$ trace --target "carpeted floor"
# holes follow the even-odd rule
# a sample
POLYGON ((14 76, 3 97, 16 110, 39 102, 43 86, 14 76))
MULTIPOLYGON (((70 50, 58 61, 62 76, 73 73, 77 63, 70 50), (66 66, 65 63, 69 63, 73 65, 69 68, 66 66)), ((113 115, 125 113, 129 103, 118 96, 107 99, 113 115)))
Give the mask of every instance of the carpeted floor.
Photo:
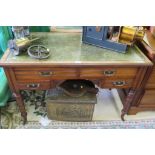
POLYGON ((22 123, 20 113, 15 101, 11 103, 8 106, 1 110, 5 113, 5 118, 3 114, 2 116, 2 120, 1 120, 3 128, 32 129, 38 129, 42 128, 49 129, 56 129, 60 128, 67 129, 73 129, 77 128, 88 129, 100 128, 105 129, 123 129, 121 128, 128 129, 135 129, 139 128, 142 129, 155 128, 155 113, 150 111, 146 112, 141 112, 136 115, 130 115, 125 117, 126 121, 125 122, 121 121, 120 115, 122 107, 122 104, 118 95, 117 90, 115 90, 115 89, 111 91, 103 89, 100 89, 100 90, 97 96, 97 103, 95 106, 95 108, 93 116, 93 121, 91 122, 64 122, 60 121, 48 120, 47 116, 46 115, 46 107, 38 106, 35 110, 35 105, 31 102, 26 102, 26 107, 28 114, 28 124, 24 125, 22 125, 22 123))
POLYGON ((41 118, 39 122, 30 122, 27 124, 26 125, 22 125, 22 124, 16 127, 18 129, 154 129, 155 127, 155 119, 141 120, 129 120, 124 122, 122 121, 117 120, 113 121, 100 121, 82 122, 70 122, 56 121, 48 120, 48 118, 44 117, 45 118, 41 118))

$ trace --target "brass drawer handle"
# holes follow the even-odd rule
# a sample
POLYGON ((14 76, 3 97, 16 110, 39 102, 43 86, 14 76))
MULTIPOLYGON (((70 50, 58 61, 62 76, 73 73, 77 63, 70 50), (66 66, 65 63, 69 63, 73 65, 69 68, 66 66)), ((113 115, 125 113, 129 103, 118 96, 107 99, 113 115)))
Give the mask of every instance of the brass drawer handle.
POLYGON ((103 72, 105 76, 113 76, 116 72, 117 71, 111 70, 106 70, 103 72))
POLYGON ((29 88, 34 88, 32 89, 36 88, 39 88, 40 86, 40 84, 38 82, 37 84, 33 83, 31 84, 27 84, 28 89, 29 88))
POLYGON ((54 73, 53 72, 47 71, 43 71, 38 73, 42 76, 50 76, 54 73))
POLYGON ((116 81, 111 83, 113 83, 113 85, 118 86, 123 86, 127 84, 125 81, 116 81))

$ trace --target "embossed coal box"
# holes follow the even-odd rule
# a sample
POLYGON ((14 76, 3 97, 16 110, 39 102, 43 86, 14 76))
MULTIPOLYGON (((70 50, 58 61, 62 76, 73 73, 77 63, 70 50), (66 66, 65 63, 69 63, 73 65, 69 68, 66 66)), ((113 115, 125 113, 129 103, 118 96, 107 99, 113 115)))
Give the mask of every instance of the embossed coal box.
POLYGON ((96 93, 92 92, 93 91, 88 91, 82 94, 83 95, 78 95, 78 97, 73 95, 68 95, 64 90, 60 88, 55 88, 57 89, 52 89, 48 91, 47 90, 46 97, 47 115, 49 119, 53 120, 66 121, 79 121, 77 122, 84 121, 91 121, 93 116, 95 104, 97 103, 96 93))

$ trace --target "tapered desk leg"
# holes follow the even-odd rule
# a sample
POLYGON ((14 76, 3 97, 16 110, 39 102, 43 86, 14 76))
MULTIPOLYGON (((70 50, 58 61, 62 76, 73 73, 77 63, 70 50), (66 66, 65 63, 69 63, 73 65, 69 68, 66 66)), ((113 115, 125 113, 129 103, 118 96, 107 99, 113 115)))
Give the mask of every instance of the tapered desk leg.
POLYGON ((24 103, 22 97, 20 93, 14 93, 14 95, 16 99, 16 101, 18 105, 19 109, 21 113, 21 115, 23 118, 23 124, 25 125, 27 122, 27 114, 24 103))
POLYGON ((134 90, 130 90, 127 96, 124 104, 123 103, 123 108, 121 112, 121 117, 122 121, 125 121, 124 117, 128 112, 130 108, 132 101, 136 91, 134 90))

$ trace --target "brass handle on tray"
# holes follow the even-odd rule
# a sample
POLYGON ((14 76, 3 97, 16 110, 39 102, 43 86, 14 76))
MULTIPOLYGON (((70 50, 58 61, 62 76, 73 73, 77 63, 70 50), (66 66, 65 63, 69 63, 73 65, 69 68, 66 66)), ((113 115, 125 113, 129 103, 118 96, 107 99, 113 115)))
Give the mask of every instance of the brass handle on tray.
POLYGON ((96 31, 99 32, 101 31, 102 27, 100 26, 96 26, 96 31))

